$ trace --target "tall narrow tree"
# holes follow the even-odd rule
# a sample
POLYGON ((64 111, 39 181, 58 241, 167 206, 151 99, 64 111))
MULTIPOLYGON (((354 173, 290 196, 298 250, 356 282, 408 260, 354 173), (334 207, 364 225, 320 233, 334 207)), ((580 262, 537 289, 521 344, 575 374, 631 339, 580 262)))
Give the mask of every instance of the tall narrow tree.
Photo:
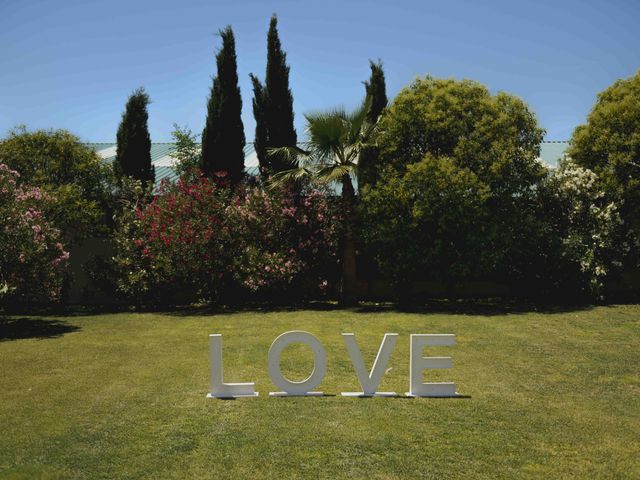
POLYGON ((293 99, 289 84, 289 76, 290 68, 286 62, 286 54, 282 49, 277 28, 277 18, 275 13, 271 18, 267 39, 267 58, 266 77, 264 87, 256 89, 259 82, 256 77, 252 76, 254 84, 254 102, 259 108, 254 108, 254 115, 256 119, 256 148, 262 171, 272 173, 277 173, 291 169, 292 165, 280 158, 267 155, 267 148, 294 147, 297 141, 297 136, 294 125, 293 99), (264 148, 261 143, 264 139, 264 148))
POLYGON ((129 176, 141 181, 145 185, 154 181, 155 174, 151 159, 151 142, 148 130, 148 114, 147 107, 150 102, 149 96, 142 87, 134 91, 128 99, 117 133, 117 148, 114 169, 117 177, 129 176))
POLYGON ((202 169, 207 176, 225 174, 233 183, 237 183, 242 177, 244 169, 244 156, 245 136, 241 117, 242 101, 238 84, 237 65, 234 36, 231 27, 227 27, 219 32, 222 39, 222 47, 216 55, 217 74, 213 81, 211 92, 208 102, 207 117, 202 137, 202 169))
POLYGON ((266 90, 264 86, 258 78, 252 74, 250 74, 253 87, 253 99, 252 104, 254 117, 256 122, 254 145, 259 162, 260 173, 264 177, 268 177, 270 169, 270 160, 267 155, 268 133, 266 114, 266 105, 267 99, 266 90))
MULTIPOLYGON (((370 124, 374 125, 388 103, 384 73, 382 63, 370 61, 371 75, 369 80, 364 82, 366 94, 370 102, 367 114, 367 119, 370 124)), ((358 181, 359 191, 366 185, 374 185, 377 180, 380 167, 378 150, 375 145, 371 145, 364 148, 360 155, 358 162, 358 181)))

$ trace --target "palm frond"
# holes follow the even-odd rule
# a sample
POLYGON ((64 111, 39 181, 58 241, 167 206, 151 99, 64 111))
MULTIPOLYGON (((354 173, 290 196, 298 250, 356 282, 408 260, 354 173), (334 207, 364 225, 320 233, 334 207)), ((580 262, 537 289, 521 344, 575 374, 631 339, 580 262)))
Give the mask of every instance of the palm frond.
POLYGON ((362 151, 367 145, 367 144, 361 141, 356 141, 356 142, 347 146, 344 151, 345 159, 345 163, 356 163, 359 156, 362 151))
POLYGON ((314 170, 319 177, 329 178, 333 181, 340 178, 344 173, 355 174, 357 160, 362 150, 367 146, 375 126, 366 119, 371 103, 371 99, 368 95, 359 107, 354 112, 347 112, 342 107, 322 112, 313 112, 305 115, 307 122, 307 131, 309 138, 309 156, 307 164, 314 170), (336 170, 337 165, 342 167, 336 170))
POLYGON ((361 136, 368 124, 367 117, 368 112, 371 106, 371 99, 370 95, 367 95, 360 106, 355 111, 351 112, 347 119, 350 127, 349 132, 349 137, 350 143, 354 142, 357 138, 361 136))
POLYGON ((331 156, 339 146, 345 142, 349 129, 347 118, 347 114, 344 109, 340 108, 324 112, 316 112, 305 115, 307 122, 307 131, 309 139, 318 158, 326 158, 331 156))
POLYGON ((315 177, 322 183, 331 183, 336 182, 341 180, 344 175, 350 175, 355 172, 355 164, 335 164, 320 169, 315 173, 315 177))
POLYGON ((276 173, 269 178, 268 182, 269 188, 277 188, 289 183, 294 182, 299 182, 307 178, 314 178, 314 171, 308 168, 304 167, 300 167, 276 173))
POLYGON ((305 151, 297 146, 287 146, 283 147, 271 147, 266 149, 268 157, 273 157, 277 158, 285 163, 295 166, 299 164, 299 160, 309 155, 310 152, 305 151))

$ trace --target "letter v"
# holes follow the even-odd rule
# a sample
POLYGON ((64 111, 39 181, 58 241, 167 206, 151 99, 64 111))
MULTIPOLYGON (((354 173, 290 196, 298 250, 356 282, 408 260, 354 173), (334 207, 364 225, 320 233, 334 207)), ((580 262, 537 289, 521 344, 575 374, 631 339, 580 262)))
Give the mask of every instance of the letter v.
POLYGON ((360 350, 357 345, 354 333, 342 333, 345 343, 360 384, 362 388, 363 392, 342 392, 342 396, 358 396, 362 397, 377 396, 397 396, 396 392, 376 392, 377 388, 381 380, 398 337, 397 333, 389 333, 385 334, 372 368, 370 373, 367 372, 360 350))

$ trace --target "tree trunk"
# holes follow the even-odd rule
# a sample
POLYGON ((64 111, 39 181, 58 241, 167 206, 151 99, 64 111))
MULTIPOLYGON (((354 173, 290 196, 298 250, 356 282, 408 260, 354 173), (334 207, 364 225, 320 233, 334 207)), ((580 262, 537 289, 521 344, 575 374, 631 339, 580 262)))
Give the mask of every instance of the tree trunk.
POLYGON ((344 231, 342 261, 342 273, 340 299, 340 303, 344 306, 352 306, 358 303, 356 294, 357 280, 356 251, 354 235, 354 219, 355 191, 351 179, 349 175, 343 175, 342 180, 342 197, 344 217, 344 231))

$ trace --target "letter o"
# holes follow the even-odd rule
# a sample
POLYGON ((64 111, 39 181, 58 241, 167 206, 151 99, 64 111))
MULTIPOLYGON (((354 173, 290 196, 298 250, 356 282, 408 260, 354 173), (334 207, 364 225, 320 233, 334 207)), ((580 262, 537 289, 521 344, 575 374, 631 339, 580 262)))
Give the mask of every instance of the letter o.
POLYGON ((268 353, 268 371, 273 383, 283 391, 291 395, 303 395, 308 393, 321 383, 326 373, 326 353, 322 345, 318 339, 310 333, 303 331, 290 331, 282 334, 273 341, 268 353), (294 382, 287 379, 282 375, 280 368, 280 359, 282 351, 291 343, 303 343, 311 348, 314 353, 314 369, 310 376, 301 382, 294 382))

